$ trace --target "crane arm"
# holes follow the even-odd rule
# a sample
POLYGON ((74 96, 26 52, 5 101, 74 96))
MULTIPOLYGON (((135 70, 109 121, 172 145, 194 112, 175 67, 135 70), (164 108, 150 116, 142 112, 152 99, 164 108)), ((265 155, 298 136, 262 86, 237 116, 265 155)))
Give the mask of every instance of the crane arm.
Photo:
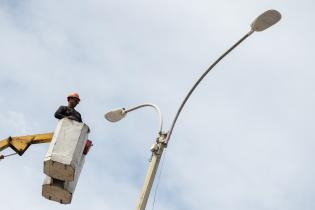
POLYGON ((21 156, 22 156, 24 152, 28 149, 28 147, 32 144, 46 143, 51 142, 53 135, 53 133, 46 133, 44 134, 39 134, 23 136, 13 137, 9 137, 0 141, 0 151, 1 151, 9 147, 15 151, 15 152, 21 156))
POLYGON ((10 144, 8 138, 6 139, 4 139, 0 141, 0 151, 1 151, 7 148, 7 146, 8 148, 10 144))

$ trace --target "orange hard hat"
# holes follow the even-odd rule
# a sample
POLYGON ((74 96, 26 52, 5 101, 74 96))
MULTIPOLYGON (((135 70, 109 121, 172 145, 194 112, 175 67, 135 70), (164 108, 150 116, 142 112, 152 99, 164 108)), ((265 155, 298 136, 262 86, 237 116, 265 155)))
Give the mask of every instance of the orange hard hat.
POLYGON ((80 100, 80 98, 78 93, 74 92, 72 92, 72 93, 68 95, 67 99, 72 98, 76 98, 79 102, 80 100))

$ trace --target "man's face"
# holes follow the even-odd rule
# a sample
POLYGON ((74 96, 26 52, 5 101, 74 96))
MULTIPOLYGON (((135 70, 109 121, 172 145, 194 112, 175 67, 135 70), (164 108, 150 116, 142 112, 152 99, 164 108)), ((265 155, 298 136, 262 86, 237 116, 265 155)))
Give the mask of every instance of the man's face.
POLYGON ((74 108, 78 103, 79 102, 76 98, 70 97, 68 99, 68 105, 70 108, 74 108))

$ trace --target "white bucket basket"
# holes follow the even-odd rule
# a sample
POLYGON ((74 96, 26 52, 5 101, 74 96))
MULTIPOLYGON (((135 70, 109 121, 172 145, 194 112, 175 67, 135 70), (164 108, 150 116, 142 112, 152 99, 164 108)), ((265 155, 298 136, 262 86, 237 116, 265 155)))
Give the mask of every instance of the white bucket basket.
POLYGON ((80 163, 86 141, 88 138, 89 128, 86 124, 78 122, 65 118, 60 120, 55 131, 47 153, 44 160, 44 173, 51 178, 56 179, 63 181, 71 182, 75 180, 76 172, 79 168, 80 163))
POLYGON ((64 118, 59 121, 48 150, 44 160, 44 173, 47 175, 42 186, 42 195, 47 199, 66 204, 71 203, 73 193, 74 193, 85 160, 85 156, 83 153, 86 142, 88 138, 89 128, 86 124, 64 118))

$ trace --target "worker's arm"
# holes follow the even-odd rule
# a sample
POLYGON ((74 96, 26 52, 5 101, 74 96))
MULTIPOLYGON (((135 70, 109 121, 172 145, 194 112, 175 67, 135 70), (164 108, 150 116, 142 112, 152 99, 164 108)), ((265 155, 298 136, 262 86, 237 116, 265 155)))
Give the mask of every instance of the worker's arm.
POLYGON ((64 106, 60 106, 57 111, 56 111, 54 115, 56 117, 54 118, 60 119, 62 119, 68 116, 65 115, 65 113, 67 109, 68 108, 64 106))
POLYGON ((15 152, 21 156, 28 148, 31 144, 47 143, 52 141, 53 133, 46 133, 44 134, 40 134, 23 136, 15 137, 10 137, 6 139, 1 140, 0 143, 0 151, 1 151, 9 147, 15 151, 15 152))
MULTIPOLYGON (((72 120, 75 120, 82 123, 82 119, 81 115, 78 111, 74 110, 73 116, 72 120)), ((69 119, 71 119, 70 117, 69 119)))

